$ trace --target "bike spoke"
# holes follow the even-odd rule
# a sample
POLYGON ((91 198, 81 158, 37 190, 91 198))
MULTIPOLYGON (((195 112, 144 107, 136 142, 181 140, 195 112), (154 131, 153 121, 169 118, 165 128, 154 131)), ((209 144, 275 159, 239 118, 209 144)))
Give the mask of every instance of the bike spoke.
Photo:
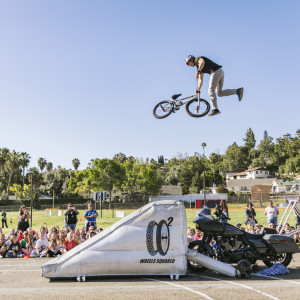
POLYGON ((198 101, 194 101, 194 102, 190 104, 189 108, 190 112, 196 115, 201 115, 206 111, 207 107, 207 106, 202 103, 199 104, 198 101))
POLYGON ((160 104, 157 109, 156 112, 157 115, 160 116, 164 116, 164 115, 172 110, 172 105, 168 103, 163 103, 165 104, 160 104))

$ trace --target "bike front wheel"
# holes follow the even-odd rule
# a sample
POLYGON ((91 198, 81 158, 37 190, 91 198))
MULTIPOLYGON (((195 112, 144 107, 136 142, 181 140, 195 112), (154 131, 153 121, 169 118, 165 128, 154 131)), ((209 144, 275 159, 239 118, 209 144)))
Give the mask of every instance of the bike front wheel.
POLYGON ((153 114, 155 118, 160 119, 166 118, 168 116, 173 112, 174 106, 173 102, 171 101, 169 101, 165 100, 167 101, 162 101, 155 106, 153 110, 153 114))
POLYGON ((195 98, 187 102, 186 107, 185 106, 187 114, 193 117, 202 117, 206 115, 210 110, 210 105, 206 100, 202 99, 198 100, 199 99, 195 98))

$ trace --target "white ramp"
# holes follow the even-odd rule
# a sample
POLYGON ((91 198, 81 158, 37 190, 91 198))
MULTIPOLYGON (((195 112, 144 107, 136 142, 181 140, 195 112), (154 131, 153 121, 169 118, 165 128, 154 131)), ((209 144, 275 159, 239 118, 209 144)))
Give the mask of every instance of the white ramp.
POLYGON ((151 203, 132 213, 97 235, 74 248, 61 256, 50 261, 42 266, 42 276, 49 278, 75 277, 82 276, 133 275, 185 275, 187 266, 186 253, 187 249, 186 226, 186 215, 184 206, 180 201, 167 200, 151 203))

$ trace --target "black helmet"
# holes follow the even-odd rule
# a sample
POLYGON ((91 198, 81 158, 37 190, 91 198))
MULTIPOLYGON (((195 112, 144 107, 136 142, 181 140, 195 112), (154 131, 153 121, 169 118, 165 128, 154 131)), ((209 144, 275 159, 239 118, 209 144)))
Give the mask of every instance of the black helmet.
POLYGON ((194 64, 195 60, 195 57, 193 55, 189 55, 185 60, 185 61, 188 66, 188 64, 191 60, 194 64))

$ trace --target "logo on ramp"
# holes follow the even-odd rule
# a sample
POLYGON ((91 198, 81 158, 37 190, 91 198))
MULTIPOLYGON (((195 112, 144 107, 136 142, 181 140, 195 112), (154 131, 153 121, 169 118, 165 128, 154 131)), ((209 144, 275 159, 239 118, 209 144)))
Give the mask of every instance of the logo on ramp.
POLYGON ((148 224, 146 232, 146 243, 148 252, 151 256, 155 256, 158 252, 162 257, 166 255, 169 249, 170 239, 170 234, 169 225, 170 227, 173 220, 173 217, 169 217, 167 222, 166 220, 162 220, 158 223, 155 221, 150 221, 148 224))

